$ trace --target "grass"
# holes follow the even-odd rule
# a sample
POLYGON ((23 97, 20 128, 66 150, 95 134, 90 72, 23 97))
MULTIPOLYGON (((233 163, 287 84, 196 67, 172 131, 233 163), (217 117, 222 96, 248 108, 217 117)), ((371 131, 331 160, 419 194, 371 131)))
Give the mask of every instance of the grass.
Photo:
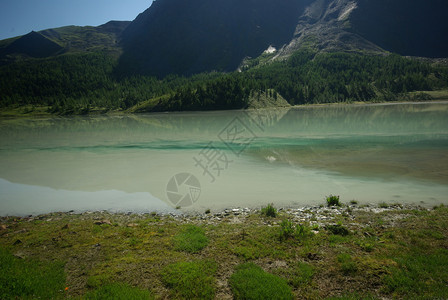
POLYGON ((325 228, 330 232, 335 235, 339 235, 344 236, 348 235, 350 233, 349 230, 342 225, 340 224, 336 224, 332 225, 327 225, 325 228))
POLYGON ((347 275, 356 272, 358 268, 356 263, 353 259, 350 254, 344 253, 342 253, 337 256, 337 259, 340 265, 340 269, 342 270, 343 274, 347 275))
POLYGON ((403 295, 410 297, 413 295, 427 295, 428 298, 441 299, 448 295, 448 275, 446 271, 448 267, 448 249, 438 249, 433 254, 422 253, 420 249, 416 249, 416 253, 410 253, 397 257, 398 266, 392 269, 390 275, 384 277, 383 281, 386 285, 385 290, 395 297, 403 295))
POLYGON ((327 206, 329 207, 334 206, 341 206, 340 199, 340 197, 339 196, 331 195, 326 197, 327 206))
POLYGON ((306 287, 314 288, 314 285, 312 283, 315 272, 315 267, 308 263, 299 261, 292 266, 288 268, 280 268, 274 273, 280 276, 285 278, 288 282, 288 284, 294 288, 308 288, 306 287))
POLYGON ((179 251, 183 251, 191 253, 198 253, 209 244, 209 240, 205 234, 204 229, 194 225, 188 225, 174 237, 174 241, 175 249, 179 251))
POLYGON ((293 296, 291 288, 284 279, 275 275, 266 272, 258 266, 252 263, 247 263, 238 266, 235 273, 230 278, 230 285, 235 299, 293 299, 293 296))
POLYGON ((40 298, 60 298, 64 297, 65 283, 64 264, 59 262, 43 262, 32 259, 21 259, 14 256, 7 250, 0 248, 0 299, 13 299, 17 297, 33 299, 40 298))
POLYGON ((388 208, 391 206, 385 202, 382 202, 378 204, 378 207, 381 208, 388 208))
POLYGON ((267 206, 262 208, 261 210, 261 214, 267 217, 276 217, 277 215, 277 209, 272 205, 274 204, 268 204, 267 206))
POLYGON ((283 219, 280 225, 280 232, 279 236, 280 240, 284 240, 296 238, 300 240, 305 238, 311 234, 311 230, 308 226, 301 224, 296 224, 295 227, 293 222, 287 219, 283 219))
POLYGON ((83 299, 90 300, 101 300, 105 299, 118 300, 145 300, 154 299, 154 297, 148 290, 144 290, 137 288, 132 287, 125 284, 111 283, 89 292, 85 295, 84 295, 83 299))
POLYGON ((30 217, 0 217, 0 299, 22 299, 39 298, 44 299, 100 297, 112 291, 153 297, 157 299, 232 298, 243 297, 245 286, 253 288, 249 296, 257 295, 257 291, 271 286, 257 287, 252 277, 269 278, 276 282, 280 279, 283 292, 289 289, 295 299, 399 299, 446 299, 448 276, 448 206, 438 206, 434 209, 416 207, 396 209, 394 204, 390 209, 378 212, 377 207, 353 208, 344 217, 334 209, 326 210, 325 221, 318 216, 315 220, 302 221, 303 216, 283 210, 278 214, 282 217, 271 218, 257 213, 223 216, 219 222, 213 215, 193 216, 177 218, 152 214, 135 215, 102 213, 80 214, 55 213, 30 217), (281 240, 278 236, 282 230, 282 219, 288 219, 294 232, 290 238, 281 240), (199 236, 199 246, 190 251, 180 247, 195 240, 194 236, 199 236), (296 225, 299 221, 321 230, 310 232, 308 225, 302 225, 305 238, 299 237, 302 231, 296 225), (350 234, 342 235, 337 233, 344 227, 350 234), (99 220, 109 220, 105 224, 95 225, 99 220))
POLYGON ((180 262, 168 265, 162 272, 161 275, 163 283, 171 290, 172 297, 175 299, 213 299, 215 295, 215 282, 214 275, 217 269, 215 261, 195 261, 193 262, 180 262))

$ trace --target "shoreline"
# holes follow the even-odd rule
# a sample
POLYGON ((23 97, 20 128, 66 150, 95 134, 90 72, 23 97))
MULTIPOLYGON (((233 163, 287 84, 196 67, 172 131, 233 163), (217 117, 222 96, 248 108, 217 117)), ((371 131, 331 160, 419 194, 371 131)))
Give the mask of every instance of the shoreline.
MULTIPOLYGON (((237 217, 249 217, 252 215, 261 215, 262 207, 248 208, 250 207, 236 207, 213 211, 208 208, 205 212, 193 211, 184 211, 177 209, 173 212, 158 212, 154 211, 138 212, 124 212, 120 211, 116 212, 107 210, 81 211, 61 211, 51 212, 33 215, 8 215, 0 216, 0 222, 3 220, 15 219, 29 221, 40 220, 56 216, 60 218, 65 217, 81 217, 98 218, 102 216, 134 218, 138 219, 150 217, 156 217, 162 219, 167 219, 187 221, 199 220, 217 222, 224 221, 230 218, 237 217)), ((328 219, 328 216, 334 217, 342 215, 344 213, 355 213, 359 212, 376 214, 386 212, 413 210, 430 211, 435 208, 439 207, 438 205, 408 204, 382 202, 377 204, 373 203, 360 204, 356 203, 343 203, 339 206, 313 205, 308 205, 295 207, 291 206, 276 207, 276 210, 285 217, 295 217, 302 222, 308 222, 323 221, 328 219)))
MULTIPOLYGON (((218 112, 223 110, 184 111, 149 112, 110 111, 106 112, 100 109, 91 113, 87 114, 59 115, 45 112, 49 107, 34 107, 37 111, 36 113, 34 110, 29 113, 18 113, 19 110, 29 109, 28 105, 23 107, 11 108, 10 109, 0 110, 0 120, 13 119, 21 119, 32 118, 36 119, 55 118, 86 117, 109 116, 111 117, 116 116, 139 115, 167 114, 190 113, 195 113, 218 112)), ((268 109, 296 109, 307 108, 326 107, 349 106, 372 106, 407 105, 438 104, 448 104, 448 99, 435 99, 433 100, 402 100, 378 102, 373 101, 369 102, 353 102, 323 103, 315 104, 317 103, 283 106, 263 107, 257 108, 237 109, 234 111, 252 111, 268 109)), ((230 110, 224 110, 225 111, 232 111, 230 110)))

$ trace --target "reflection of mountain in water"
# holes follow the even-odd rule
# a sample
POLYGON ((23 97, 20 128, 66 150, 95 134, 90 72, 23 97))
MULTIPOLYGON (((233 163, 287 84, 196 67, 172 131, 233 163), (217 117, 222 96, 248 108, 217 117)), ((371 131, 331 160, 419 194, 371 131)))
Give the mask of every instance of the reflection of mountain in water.
POLYGON ((88 149, 117 147, 120 149, 133 147, 138 148, 162 148, 166 147, 181 148, 191 148, 200 147, 211 141, 218 140, 218 135, 234 118, 238 117, 253 130, 260 131, 260 126, 272 127, 287 113, 288 109, 273 109, 272 110, 244 111, 190 112, 163 114, 154 114, 115 116, 98 116, 43 119, 30 119, 4 120, 0 122, 0 138, 4 141, 0 143, 0 150, 11 147, 18 147, 46 149, 53 148, 69 148, 88 149))
POLYGON ((331 106, 291 109, 276 126, 267 132, 267 136, 256 141, 249 150, 250 154, 263 160, 282 162, 298 167, 314 168, 333 171, 354 176, 372 176, 392 180, 408 177, 439 182, 444 184, 448 183, 448 123, 447 113, 448 108, 446 104, 421 104, 417 105, 346 106, 331 106))
POLYGON ((220 207, 259 205, 260 200, 285 205, 300 201, 305 204, 332 192, 348 198, 369 201, 389 201, 393 195, 401 195, 403 201, 427 201, 431 198, 444 200, 448 184, 448 104, 424 104, 418 105, 302 107, 289 109, 249 111, 196 112, 165 114, 62 118, 56 119, 0 120, 0 178, 8 187, 0 190, 0 202, 13 206, 15 202, 7 199, 26 199, 37 205, 47 204, 52 207, 69 207, 67 199, 75 199, 79 193, 70 195, 70 191, 87 192, 93 200, 99 194, 106 195, 99 206, 128 208, 127 202, 116 202, 134 195, 137 205, 151 209, 155 204, 148 200, 148 194, 165 201, 167 184, 174 175, 181 173, 193 174, 201 182, 201 196, 197 206, 220 207), (231 161, 215 183, 210 183, 201 168, 196 167, 194 159, 210 142, 231 161), (218 137, 230 124, 239 124, 256 135, 238 156, 218 137), (20 184, 41 187, 25 193, 20 184), (65 197, 60 202, 57 197, 65 197))
POLYGON ((445 167, 448 163, 448 104, 420 104, 416 105, 340 106, 306 107, 287 109, 272 109, 247 111, 197 112, 118 116, 76 117, 71 118, 2 120, 0 126, 1 177, 13 182, 65 188, 69 189, 83 185, 88 190, 96 190, 94 182, 108 189, 123 186, 122 191, 143 191, 145 172, 160 172, 164 169, 177 168, 177 158, 187 156, 188 161, 209 143, 222 150, 228 151, 228 147, 220 141, 219 134, 237 117, 256 137, 245 150, 244 155, 259 157, 264 164, 267 160, 313 169, 331 170, 355 176, 372 176, 383 178, 394 176, 408 176, 421 179, 429 179, 444 183, 448 183, 448 175, 445 167), (47 181, 46 177, 35 175, 39 172, 52 174, 47 181), (71 176, 77 173, 79 184, 75 184, 71 176), (135 178, 133 182, 127 182, 127 178, 135 178), (133 164, 141 164, 134 170, 133 164), (95 176, 93 181, 88 176, 95 176))

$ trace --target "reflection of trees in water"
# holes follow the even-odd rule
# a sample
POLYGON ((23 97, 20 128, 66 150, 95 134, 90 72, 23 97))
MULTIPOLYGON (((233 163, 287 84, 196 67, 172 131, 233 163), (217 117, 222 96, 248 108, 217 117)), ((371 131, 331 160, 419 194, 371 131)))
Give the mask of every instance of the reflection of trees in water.
POLYGON ((415 131, 420 132, 425 129, 429 130, 436 129, 446 130, 448 127, 448 118, 446 118, 448 111, 448 105, 444 104, 420 104, 416 105, 408 104, 403 105, 340 105, 316 107, 300 107, 292 109, 285 115, 280 123, 276 126, 278 130, 286 130, 291 127, 298 132, 303 132, 304 134, 321 133, 332 134, 343 133, 369 132, 374 133, 405 132, 415 131))
POLYGON ((372 143, 387 143, 404 144, 434 138, 438 135, 445 135, 448 131, 448 104, 408 104, 404 105, 343 105, 252 110, 142 114, 114 116, 87 116, 39 119, 17 119, 0 121, 0 145, 32 144, 33 140, 40 145, 46 143, 56 145, 61 141, 67 145, 76 141, 81 145, 94 145, 98 143, 114 144, 139 143, 153 143, 159 141, 181 140, 191 142, 216 140, 219 133, 233 120, 237 117, 258 136, 253 146, 264 143, 267 138, 270 144, 281 143, 278 139, 290 138, 287 144, 293 143, 295 137, 302 144, 304 138, 319 140, 321 144, 312 146, 308 151, 315 151, 321 147, 334 147, 325 144, 325 139, 338 137, 385 136, 382 140, 373 140, 372 143))

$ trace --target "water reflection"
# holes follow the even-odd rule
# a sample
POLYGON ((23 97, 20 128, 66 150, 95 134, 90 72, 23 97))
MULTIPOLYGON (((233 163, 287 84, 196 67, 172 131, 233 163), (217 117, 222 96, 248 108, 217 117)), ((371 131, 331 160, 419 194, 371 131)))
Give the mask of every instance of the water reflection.
MULTIPOLYGON (((251 111, 188 112, 182 113, 115 116, 104 116, 34 119, 0 119, 0 176, 4 188, 10 183, 65 191, 57 197, 72 199, 80 209, 86 205, 75 199, 85 194, 67 197, 69 191, 96 193, 98 207, 111 208, 103 191, 119 191, 129 196, 139 192, 166 201, 166 184, 176 173, 187 172, 195 174, 203 186, 201 198, 194 208, 260 205, 269 202, 275 202, 283 205, 304 204, 319 200, 327 193, 340 193, 344 196, 367 201, 392 201, 397 194, 409 201, 443 201, 447 191, 448 177, 448 104, 432 104, 360 106, 331 106, 251 111), (213 184, 209 183, 202 170, 195 165, 194 158, 210 143, 227 155, 232 162, 213 184), (231 125, 237 123, 244 129, 253 136, 238 156, 220 134, 231 125)), ((22 193, 14 186, 9 194, 0 194, 0 204, 11 203, 8 199, 27 199, 31 193, 22 193)), ((45 189, 35 189, 33 204, 37 204, 49 198, 45 189)), ((141 199, 142 205, 150 210, 155 206, 153 202, 141 199)), ((54 208, 66 207, 60 203, 52 196, 54 208)))

